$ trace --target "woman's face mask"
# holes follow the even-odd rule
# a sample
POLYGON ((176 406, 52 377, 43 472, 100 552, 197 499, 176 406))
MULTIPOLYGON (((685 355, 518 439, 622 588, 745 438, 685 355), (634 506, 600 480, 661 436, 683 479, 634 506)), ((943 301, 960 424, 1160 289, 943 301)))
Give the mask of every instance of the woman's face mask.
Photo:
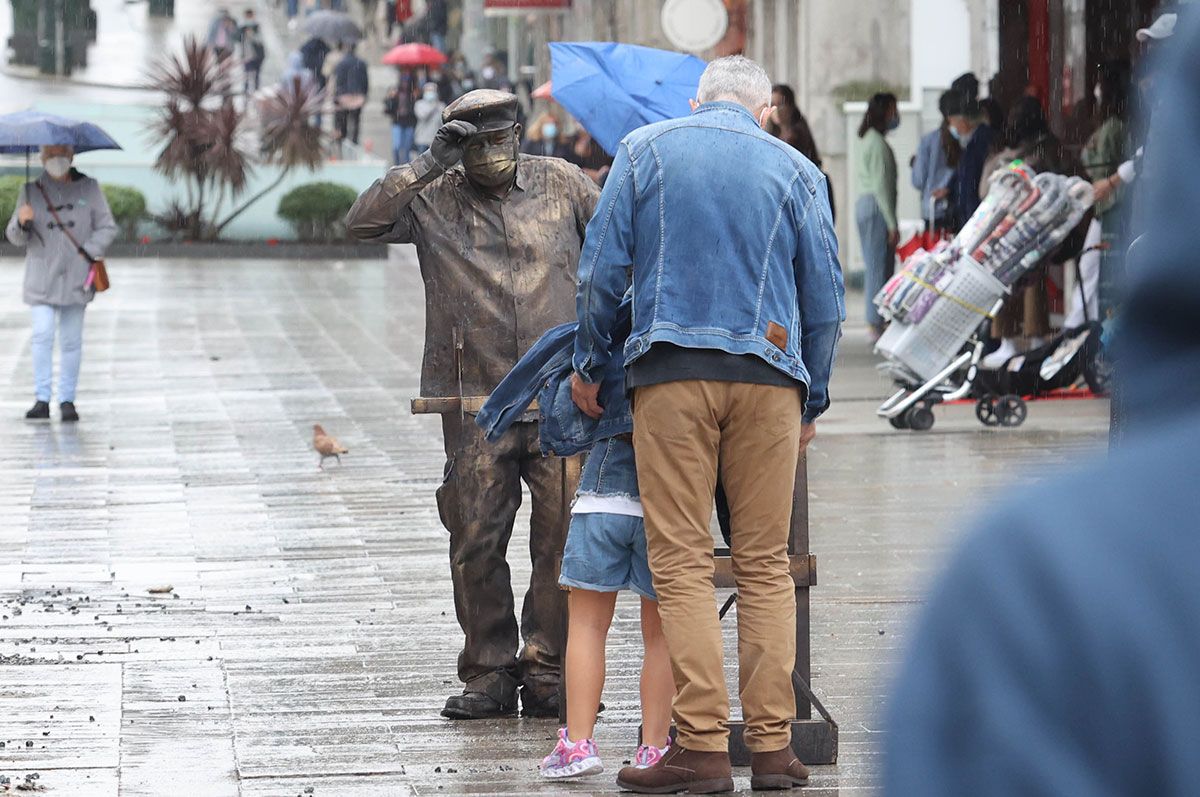
POLYGON ((894 116, 889 119, 887 126, 887 130, 892 131, 896 130, 900 125, 900 119, 898 116, 894 116))
POLYGON ((472 181, 484 187, 495 189, 504 187, 511 183, 515 175, 517 166, 518 136, 515 127, 504 130, 476 135, 467 144, 462 161, 465 172, 472 181))
POLYGON ((542 134, 544 139, 549 140, 554 140, 557 138, 558 130, 556 123, 547 123, 542 126, 542 134))
POLYGON ((61 179, 68 174, 71 168, 72 160, 69 156, 60 156, 46 158, 44 162, 44 167, 47 173, 52 177, 56 179, 61 179))

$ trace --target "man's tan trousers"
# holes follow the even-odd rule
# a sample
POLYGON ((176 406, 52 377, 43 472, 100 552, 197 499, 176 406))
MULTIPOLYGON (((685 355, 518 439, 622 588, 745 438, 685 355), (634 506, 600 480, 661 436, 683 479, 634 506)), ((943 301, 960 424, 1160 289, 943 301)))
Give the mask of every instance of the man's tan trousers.
POLYGON ((791 676, 795 655, 795 598, 788 565, 787 549, 803 407, 803 389, 717 381, 679 381, 634 389, 634 438, 639 485, 645 517, 649 557, 677 690, 674 709, 680 745, 693 751, 725 751, 728 745, 729 699, 724 678, 722 638, 712 584, 714 543, 709 529, 718 470, 730 504, 733 568, 738 587, 737 615, 740 696, 746 725, 745 742, 752 752, 772 752, 790 745, 789 721, 796 712, 791 676))

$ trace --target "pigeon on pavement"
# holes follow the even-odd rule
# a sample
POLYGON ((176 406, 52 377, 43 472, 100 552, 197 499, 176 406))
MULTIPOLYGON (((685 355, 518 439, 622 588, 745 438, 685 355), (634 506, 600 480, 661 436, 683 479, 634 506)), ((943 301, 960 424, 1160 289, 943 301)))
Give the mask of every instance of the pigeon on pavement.
POLYGON ((314 424, 313 429, 313 447, 320 454, 319 468, 323 469, 323 463, 329 457, 335 458, 340 466, 340 455, 350 452, 337 439, 327 434, 320 424, 314 424))

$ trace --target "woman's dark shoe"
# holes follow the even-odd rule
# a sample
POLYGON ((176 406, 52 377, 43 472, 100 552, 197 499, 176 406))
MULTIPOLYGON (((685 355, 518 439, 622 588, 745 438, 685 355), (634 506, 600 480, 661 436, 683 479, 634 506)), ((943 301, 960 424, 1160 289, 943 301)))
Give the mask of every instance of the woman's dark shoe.
POLYGON ((809 771, 790 746, 777 751, 765 753, 752 753, 752 771, 751 786, 753 790, 785 790, 808 785, 809 771))
POLYGON ((25 415, 25 418, 29 420, 48 420, 50 417, 50 408, 48 402, 37 400, 33 406, 25 415))
POLYGON ((75 422, 79 421, 79 416, 73 403, 74 402, 62 402, 60 406, 61 420, 65 422, 75 422))
POLYGON ((620 788, 638 793, 649 794, 670 794, 684 792, 695 794, 710 794, 730 792, 734 790, 730 758, 727 752, 708 752, 687 750, 675 743, 659 762, 650 768, 642 769, 631 766, 623 768, 618 774, 617 783, 620 788))
POLYGON ((510 716, 516 712, 517 704, 515 690, 510 698, 502 702, 482 692, 469 692, 453 695, 448 699, 441 713, 443 717, 462 720, 483 719, 510 716))

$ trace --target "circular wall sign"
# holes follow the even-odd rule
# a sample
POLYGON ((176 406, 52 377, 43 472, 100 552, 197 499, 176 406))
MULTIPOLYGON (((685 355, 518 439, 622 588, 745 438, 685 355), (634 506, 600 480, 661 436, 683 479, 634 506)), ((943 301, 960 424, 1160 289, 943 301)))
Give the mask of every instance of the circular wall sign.
POLYGON ((722 0, 666 0, 661 11, 661 20, 664 33, 673 46, 683 51, 696 52, 706 50, 716 45, 724 36, 728 27, 728 13, 722 0))

